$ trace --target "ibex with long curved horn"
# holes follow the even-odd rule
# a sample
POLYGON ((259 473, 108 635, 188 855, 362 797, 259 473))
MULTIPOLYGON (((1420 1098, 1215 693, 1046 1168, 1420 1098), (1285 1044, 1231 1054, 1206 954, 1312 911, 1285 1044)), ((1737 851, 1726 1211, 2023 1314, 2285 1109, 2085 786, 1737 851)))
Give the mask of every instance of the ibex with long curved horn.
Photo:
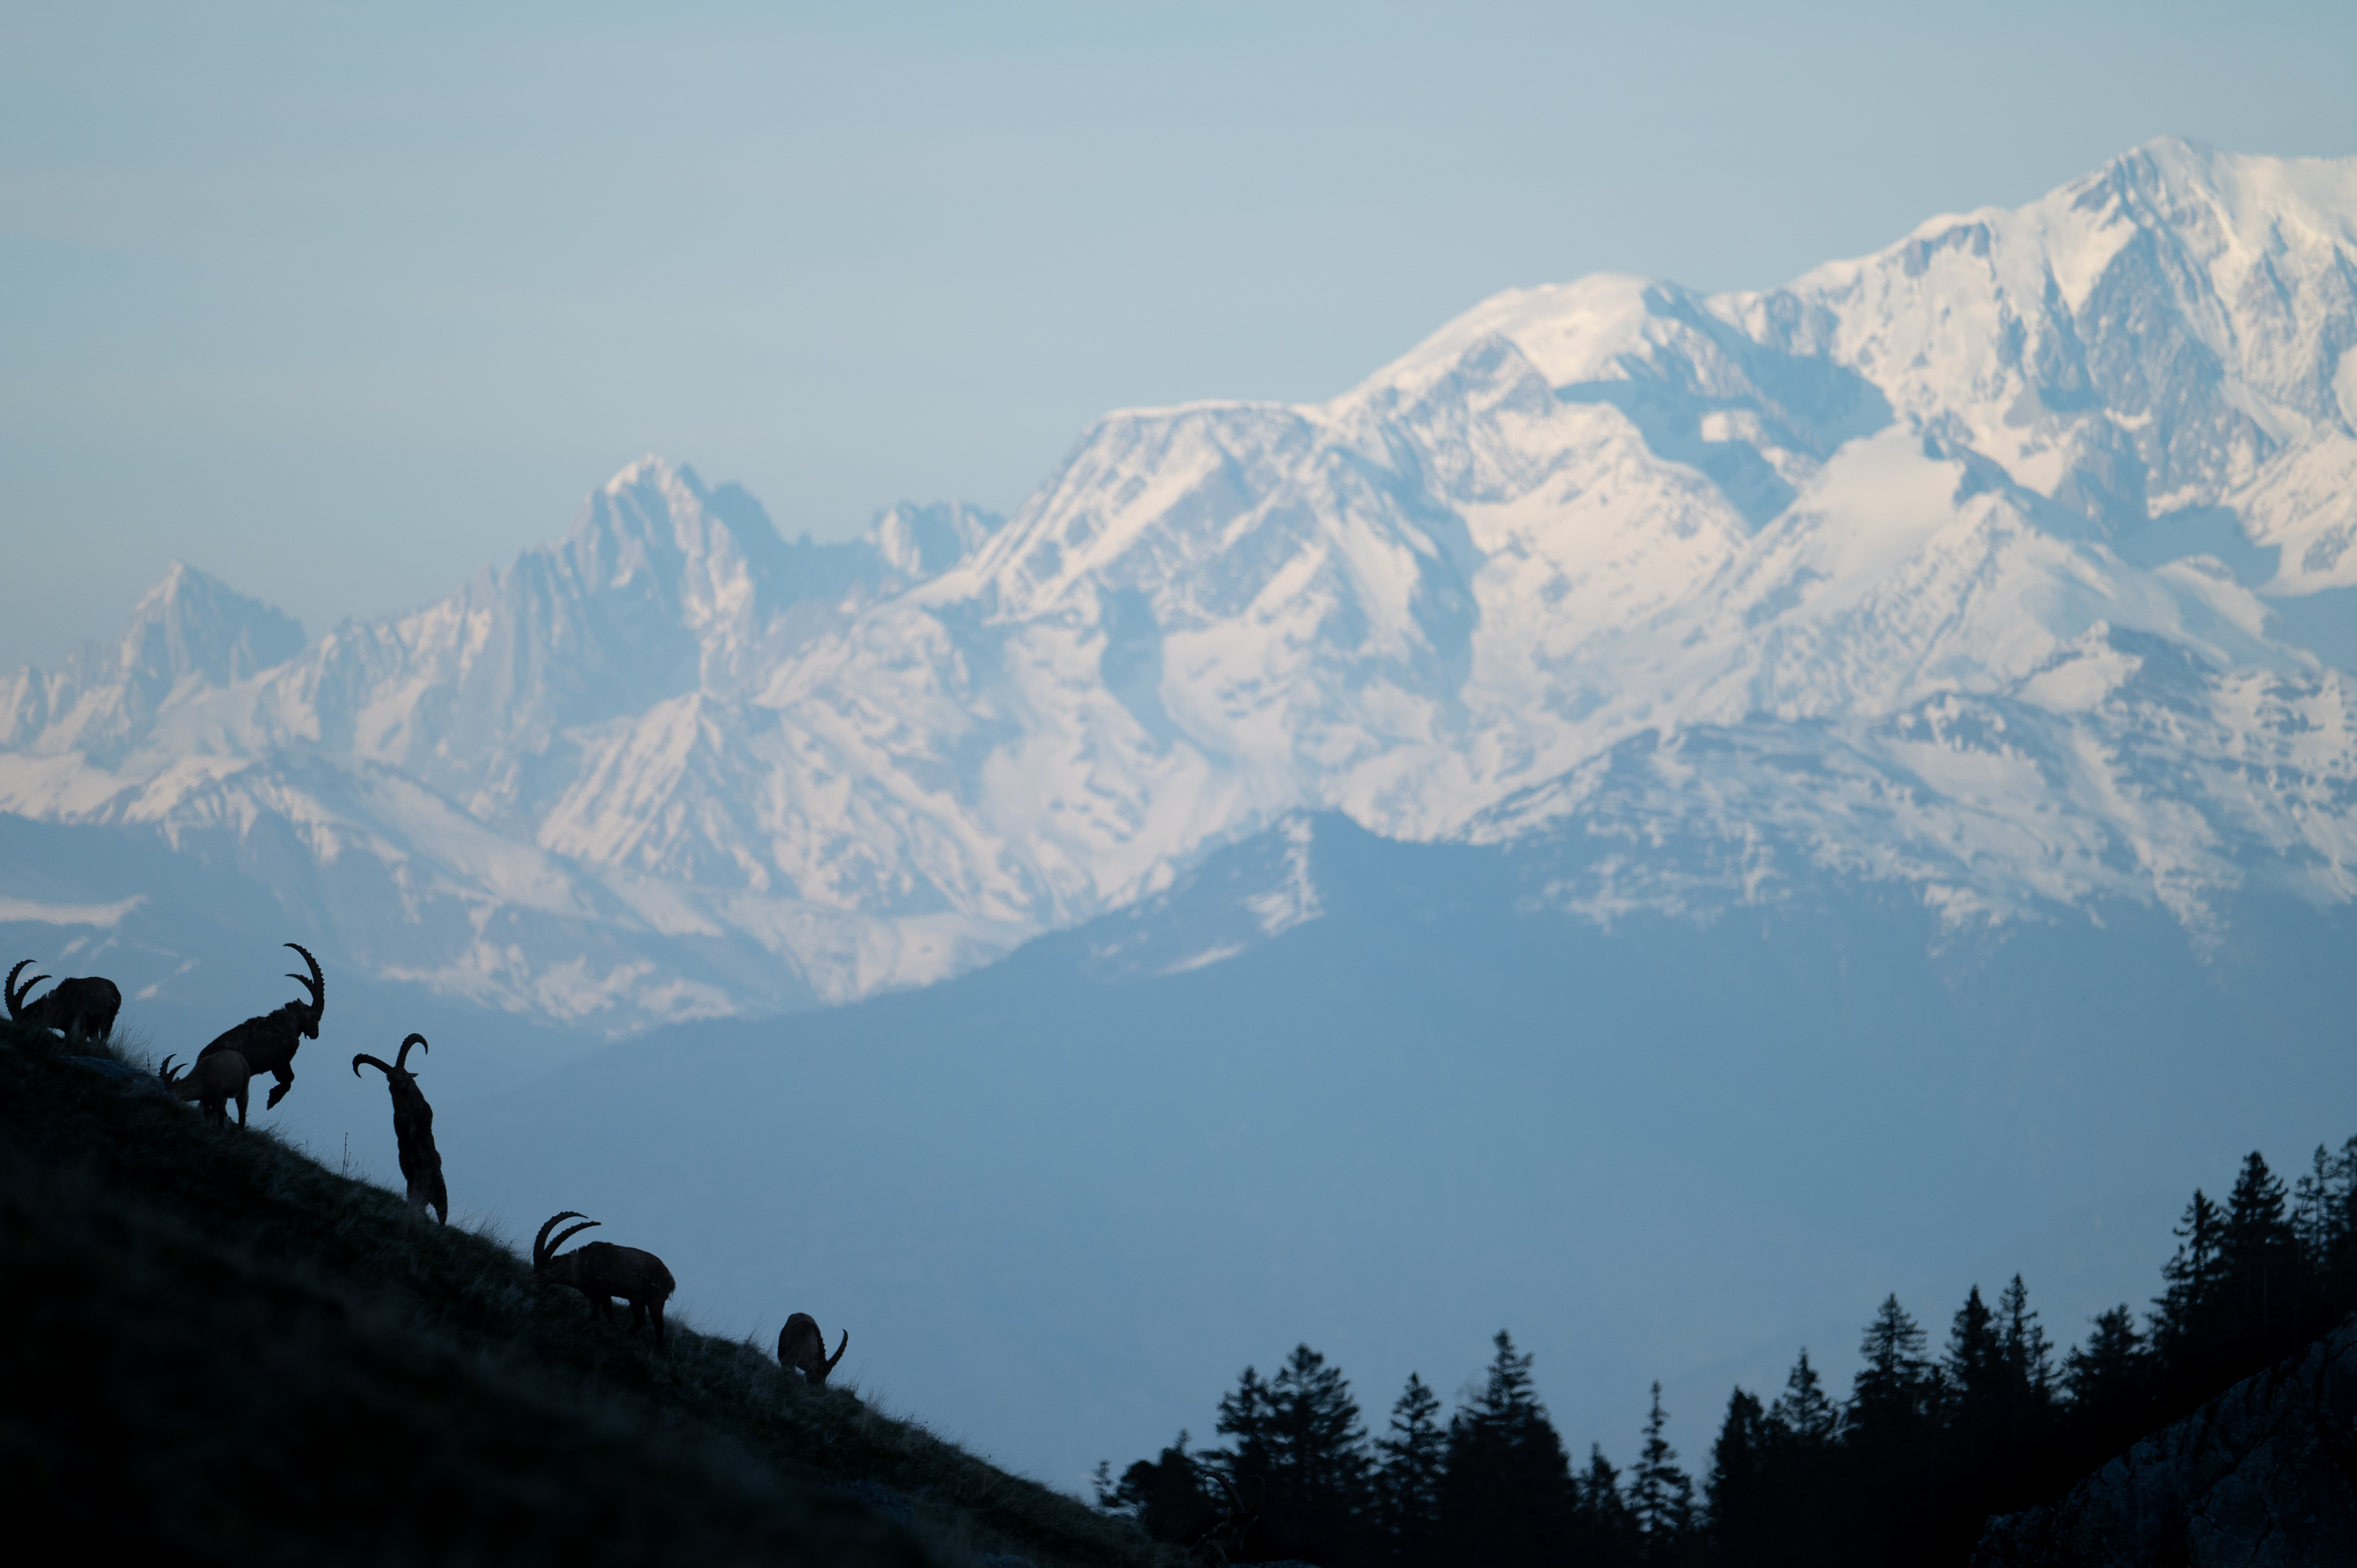
POLYGON ((16 977, 36 961, 25 960, 10 969, 5 987, 5 998, 10 1019, 36 1026, 57 1029, 70 1036, 108 1037, 119 1012, 122 997, 116 983, 103 977, 71 977, 59 982, 47 995, 27 1001, 29 991, 49 976, 38 974, 19 986, 16 977))
POLYGON ((235 1050, 245 1057, 253 1074, 269 1073, 277 1080, 265 1101, 265 1109, 275 1108, 295 1081, 292 1061, 304 1037, 317 1039, 324 1007, 324 977, 315 958, 301 945, 290 942, 284 944, 304 958, 311 976, 287 975, 311 992, 310 1002, 292 1001, 266 1015, 250 1018, 225 1032, 199 1052, 199 1062, 221 1051, 235 1050))
POLYGON ((533 1243, 533 1263, 535 1279, 571 1286, 589 1297, 595 1313, 609 1324, 615 1323, 612 1298, 621 1297, 631 1308, 633 1334, 644 1326, 651 1314, 657 1347, 663 1346, 663 1305, 675 1288, 673 1277, 659 1258, 642 1250, 597 1241, 560 1256, 555 1250, 579 1232, 601 1223, 585 1219, 576 1211, 565 1211, 551 1218, 541 1229, 533 1243), (565 1219, 582 1220, 550 1240, 550 1231, 565 1219))
POLYGON ((1252 1534, 1266 1498, 1266 1477, 1257 1476, 1254 1500, 1247 1508, 1235 1486, 1224 1476, 1216 1476, 1228 1498, 1229 1513, 1197 1541, 1197 1548, 1205 1557, 1221 1565, 1246 1561, 1252 1534))
POLYGON ((796 1312, 788 1318, 780 1333, 778 1353, 781 1366, 801 1371, 809 1386, 822 1389, 848 1346, 846 1329, 833 1358, 825 1356, 823 1332, 812 1315, 796 1312))
POLYGON ((225 1050, 201 1059, 177 1074, 172 1069, 174 1057, 167 1055, 157 1072, 166 1090, 175 1097, 198 1102, 207 1120, 226 1124, 226 1103, 233 1098, 238 1107, 238 1124, 246 1125, 250 1069, 245 1058, 235 1050, 225 1050))
POLYGON ((399 1164, 406 1184, 406 1197, 412 1208, 431 1208, 447 1225, 447 1197, 441 1162, 432 1133, 433 1110, 417 1087, 415 1075, 405 1069, 406 1054, 413 1046, 431 1050, 423 1034, 412 1033, 404 1039, 393 1065, 365 1053, 354 1056, 351 1069, 357 1078, 363 1064, 375 1067, 385 1075, 392 1100, 399 1164))

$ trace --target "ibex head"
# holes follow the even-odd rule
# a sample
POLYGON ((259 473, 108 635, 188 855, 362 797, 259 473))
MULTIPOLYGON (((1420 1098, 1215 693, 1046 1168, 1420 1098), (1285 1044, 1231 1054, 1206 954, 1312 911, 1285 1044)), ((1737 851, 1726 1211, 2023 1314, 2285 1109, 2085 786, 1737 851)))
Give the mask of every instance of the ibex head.
POLYGON ((311 992, 311 998, 307 1009, 307 1016, 301 1028, 304 1036, 317 1040, 324 1007, 324 976, 316 960, 306 948, 289 941, 284 945, 296 951, 305 961, 310 972, 309 977, 290 972, 287 977, 306 986, 311 992))
POLYGON ((402 1043, 393 1064, 387 1064, 381 1059, 366 1053, 357 1054, 352 1059, 352 1069, 355 1076, 359 1076, 361 1067, 364 1064, 375 1067, 385 1075, 390 1083, 414 1083, 415 1076, 405 1069, 406 1053, 414 1046, 430 1050, 430 1045, 422 1034, 411 1033, 402 1043))
POLYGON ((823 1387, 847 1348, 847 1329, 845 1333, 833 1358, 825 1356, 823 1332, 812 1316, 798 1312, 791 1316, 782 1328, 779 1344, 779 1357, 782 1367, 801 1370, 809 1387, 823 1387))
POLYGON ((566 1271, 554 1268, 561 1262, 556 1250, 578 1233, 601 1223, 587 1219, 576 1211, 565 1211, 554 1216, 544 1224, 534 1240, 533 1257, 534 1275, 562 1277, 566 1271), (551 1240, 550 1232, 565 1219, 579 1219, 581 1223, 569 1227, 551 1240))
POLYGON ((5 1002, 9 1016, 13 1020, 21 1019, 24 1015, 24 1004, 34 986, 49 978, 47 974, 38 974, 19 986, 16 983, 17 974, 36 961, 27 960, 20 961, 9 971, 5 989, 5 1002))

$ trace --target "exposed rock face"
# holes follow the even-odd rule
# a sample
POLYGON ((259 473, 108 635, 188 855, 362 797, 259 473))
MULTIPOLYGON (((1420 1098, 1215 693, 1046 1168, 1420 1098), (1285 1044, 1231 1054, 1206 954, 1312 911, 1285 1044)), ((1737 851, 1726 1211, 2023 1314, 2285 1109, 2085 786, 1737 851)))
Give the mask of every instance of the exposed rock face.
POLYGON ((1992 1520, 1975 1555, 1975 1568, 2095 1568, 2099 1565, 2294 1565, 2357 1563, 2357 1317, 2352 1317, 2300 1355, 2234 1386, 2188 1418, 2148 1436, 2078 1485, 2060 1504, 1992 1520))

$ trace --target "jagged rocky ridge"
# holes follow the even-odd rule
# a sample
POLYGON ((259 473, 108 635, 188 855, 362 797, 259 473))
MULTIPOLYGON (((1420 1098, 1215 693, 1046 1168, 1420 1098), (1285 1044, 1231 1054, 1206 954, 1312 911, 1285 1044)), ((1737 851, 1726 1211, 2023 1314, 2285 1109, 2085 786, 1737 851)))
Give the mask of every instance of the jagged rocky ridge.
POLYGON ((1974 1557, 1975 1568, 2096 1568, 2147 1564, 2316 1564, 2357 1562, 2357 1320, 2352 1318, 2276 1368, 2240 1382, 2189 1417, 2148 1436, 2077 1486, 2056 1505, 1991 1520, 1974 1557))
MULTIPOLYGON (((1390 837, 1505 843, 1574 827, 1595 850, 1545 896, 1603 924, 1641 909, 1706 918, 1826 875, 1902 889, 1961 930, 2070 917, 2111 899, 2157 906, 2207 940, 2250 892, 2333 906, 2357 891, 2357 688, 2339 667, 2357 660, 2357 161, 2262 159, 2154 142, 2024 209, 1932 219, 1899 244, 1765 293, 1703 297, 1667 283, 1606 275, 1492 298, 1329 404, 1211 403, 1107 415, 1011 519, 955 508, 897 509, 856 544, 786 544, 747 496, 649 458, 597 491, 570 535, 413 615, 342 627, 298 649, 284 618, 181 568, 141 607, 120 650, 0 685, 0 808, 48 825, 124 827, 245 875, 331 929, 349 963, 452 998, 619 1031, 662 1019, 838 1001, 970 969, 1024 940, 1154 895, 1206 850, 1325 808, 1390 837)), ((11 917, 72 923, 75 875, 28 848, 16 870, 51 890, 11 917)))

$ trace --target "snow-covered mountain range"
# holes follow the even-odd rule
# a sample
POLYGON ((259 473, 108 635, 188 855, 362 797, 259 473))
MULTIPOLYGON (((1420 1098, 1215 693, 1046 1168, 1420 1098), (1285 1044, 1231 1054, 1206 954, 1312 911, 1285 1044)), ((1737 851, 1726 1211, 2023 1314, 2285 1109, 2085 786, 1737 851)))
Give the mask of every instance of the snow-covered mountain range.
MULTIPOLYGON (((1764 293, 1705 296, 1641 277, 1601 276, 1493 297, 1327 404, 1205 403, 1106 415, 1015 515, 902 506, 851 544, 786 543, 747 495, 649 457, 595 491, 572 532, 418 611, 303 639, 286 618, 179 566, 140 604, 120 645, 0 680, 0 810, 58 829, 127 831, 259 882, 373 978, 612 1034, 694 1015, 774 1011, 935 981, 1163 889, 1208 851, 1323 809, 1391 839, 1582 839, 1591 849, 1544 896, 1606 926, 1638 909, 1706 918, 1828 875, 1904 893, 1955 931, 2056 919, 2117 899, 2158 908, 2202 940, 2252 892, 2332 907, 2357 896, 2357 160, 2270 160, 2162 140, 2023 208, 1933 219, 1898 244, 1764 293)), ((7 918, 101 924, 61 849, 7 918)), ((1270 929, 1316 915, 1314 887, 1261 892, 1270 929)))

